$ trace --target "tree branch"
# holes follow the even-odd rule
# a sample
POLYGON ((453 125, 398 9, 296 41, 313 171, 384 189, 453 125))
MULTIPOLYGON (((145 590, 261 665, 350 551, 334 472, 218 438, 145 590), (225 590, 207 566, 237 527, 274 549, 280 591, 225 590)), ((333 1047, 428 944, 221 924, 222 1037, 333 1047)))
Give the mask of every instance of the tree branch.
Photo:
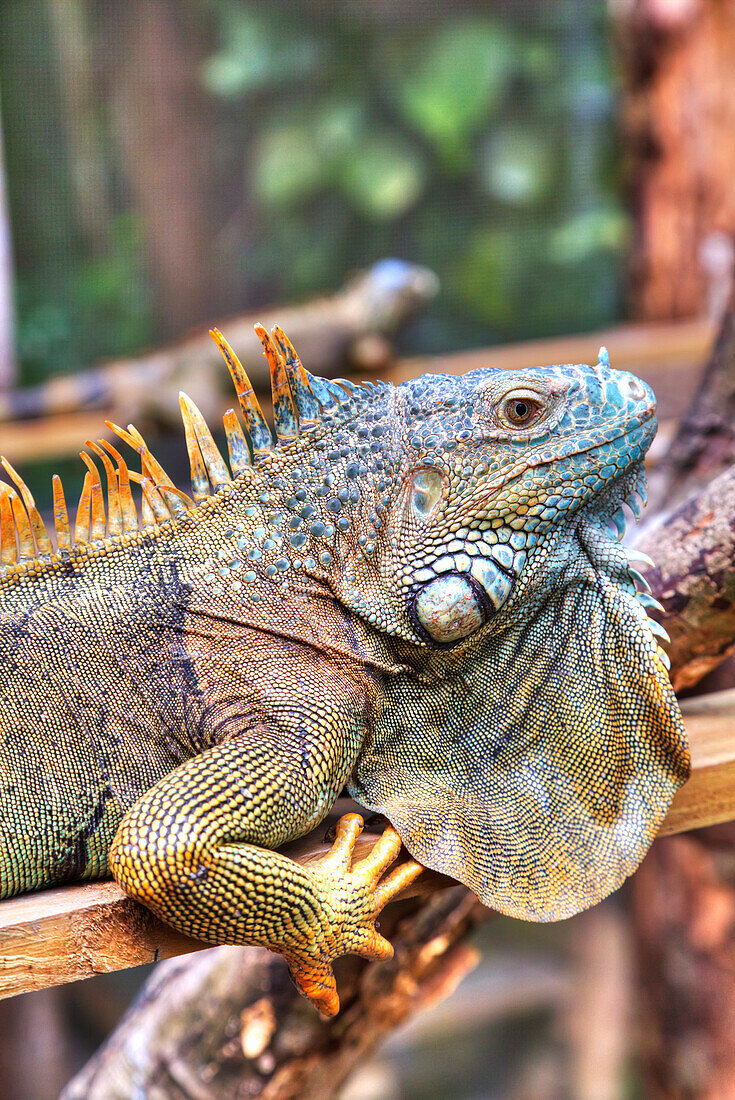
POLYGON ((436 893, 423 902, 400 902, 381 920, 381 930, 392 938, 397 950, 393 959, 370 968, 354 957, 339 960, 336 967, 343 1008, 336 1020, 323 1021, 296 991, 281 959, 263 950, 223 947, 161 964, 113 1036, 63 1092, 61 1100, 128 1100, 135 1095, 154 1100, 227 1100, 236 1095, 275 1100, 327 1100, 355 1065, 385 1035, 415 1011, 448 994, 476 961, 476 952, 463 942, 468 932, 491 914, 461 886, 436 893))
POLYGON ((673 509, 695 491, 701 490, 735 462, 735 287, 697 390, 668 449, 650 478, 649 491, 650 506, 654 512, 673 509))
POLYGON ((665 608, 664 613, 657 616, 671 636, 671 645, 668 649, 672 664, 672 682, 677 692, 691 687, 735 650, 735 465, 720 475, 704 490, 683 504, 657 527, 648 530, 638 547, 655 559, 656 567, 648 576, 654 594, 665 608))

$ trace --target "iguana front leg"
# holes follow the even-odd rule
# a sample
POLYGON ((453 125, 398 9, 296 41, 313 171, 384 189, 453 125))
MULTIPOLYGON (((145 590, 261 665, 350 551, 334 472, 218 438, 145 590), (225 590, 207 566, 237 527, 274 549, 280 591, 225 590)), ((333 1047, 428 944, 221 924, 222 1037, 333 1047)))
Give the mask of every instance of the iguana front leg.
POLYGON ((331 960, 350 951, 369 958, 389 958, 393 948, 373 927, 382 905, 420 873, 421 866, 411 860, 381 881, 381 874, 397 859, 401 838, 389 827, 368 857, 351 870, 353 847, 363 827, 357 814, 342 817, 333 850, 323 862, 308 868, 269 848, 307 832, 325 815, 341 784, 330 783, 316 800, 313 777, 305 774, 302 748, 282 736, 255 736, 251 733, 213 748, 180 766, 144 794, 123 819, 109 853, 111 871, 124 890, 181 932, 209 942, 260 945, 285 955, 299 989, 327 1016, 340 1009, 331 960))

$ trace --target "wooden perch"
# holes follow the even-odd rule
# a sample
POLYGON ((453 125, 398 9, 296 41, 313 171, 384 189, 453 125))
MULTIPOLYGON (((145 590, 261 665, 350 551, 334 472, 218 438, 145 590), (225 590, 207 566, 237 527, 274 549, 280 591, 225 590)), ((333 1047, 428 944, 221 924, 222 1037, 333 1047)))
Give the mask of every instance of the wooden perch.
MULTIPOLYGON (((110 881, 49 889, 0 902, 0 998, 147 963, 203 949, 210 946, 182 935, 160 921, 144 908, 125 896, 116 884, 110 881)), ((328 825, 323 823, 318 830, 284 850, 302 863, 316 862, 328 852, 331 845, 324 840, 328 825)), ((451 880, 426 872, 420 881, 407 888, 402 897, 422 896, 451 880)), ((357 851, 363 859, 372 848, 378 833, 366 833, 358 840, 357 851)))
POLYGON ((692 774, 690 780, 675 795, 667 817, 660 831, 660 835, 678 833, 735 819, 735 688, 682 701, 681 706, 692 754, 692 774))

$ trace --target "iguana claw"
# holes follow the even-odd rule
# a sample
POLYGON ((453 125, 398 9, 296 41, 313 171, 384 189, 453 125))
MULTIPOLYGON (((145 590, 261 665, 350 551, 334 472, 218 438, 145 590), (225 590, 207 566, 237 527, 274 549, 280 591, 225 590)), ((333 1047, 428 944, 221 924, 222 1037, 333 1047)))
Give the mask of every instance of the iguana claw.
POLYGON ((381 881, 381 875, 396 861, 401 849, 401 839, 393 827, 389 825, 367 856, 352 867, 355 846, 364 826, 362 817, 351 812, 338 821, 336 838, 330 853, 313 870, 330 924, 326 943, 321 944, 323 950, 315 954, 288 955, 289 968, 297 986, 324 1017, 334 1016, 339 1010, 339 1000, 331 961, 343 954, 352 953, 371 959, 387 959, 393 956, 393 947, 375 928, 375 920, 384 906, 419 875, 424 868, 413 860, 408 860, 381 881))

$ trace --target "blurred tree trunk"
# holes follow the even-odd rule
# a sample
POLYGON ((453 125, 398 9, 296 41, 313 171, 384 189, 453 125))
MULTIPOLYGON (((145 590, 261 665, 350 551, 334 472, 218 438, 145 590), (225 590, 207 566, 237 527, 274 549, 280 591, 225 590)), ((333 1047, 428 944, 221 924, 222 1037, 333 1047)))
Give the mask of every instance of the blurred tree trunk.
POLYGON ((10 227, 10 217, 5 180, 3 145, 2 118, 0 110, 0 390, 12 387, 17 381, 17 366, 15 356, 15 318, 13 294, 13 263, 10 227))
POLYGON ((71 1072, 78 1053, 74 1048, 73 1027, 63 1009, 63 990, 57 987, 43 990, 41 997, 33 993, 0 1002, 0 1100, 57 1100, 60 1091, 71 1072))
POLYGON ((71 180, 75 195, 77 217, 88 248, 94 254, 102 254, 109 243, 110 220, 102 137, 99 114, 100 104, 99 88, 95 71, 93 43, 86 0, 47 0, 49 19, 58 66, 57 79, 61 94, 67 154, 71 180))
POLYGON ((572 987, 564 1019, 571 1055, 568 1088, 569 1100, 618 1100, 623 1094, 631 1056, 631 1042, 634 990, 632 959, 633 950, 628 918, 616 897, 576 916, 570 942, 572 961, 572 987))
POLYGON ((632 260, 631 309, 641 319, 666 321, 703 314, 707 309, 718 316, 725 304, 732 261, 732 241, 735 236, 735 84, 735 0, 632 0, 621 7, 625 12, 618 26, 624 77, 623 126, 635 223, 632 260))
POLYGON ((652 1100, 735 1100, 735 878, 733 863, 735 826, 729 824, 682 836, 662 839, 655 844, 632 882, 633 912, 639 963, 638 971, 641 1000, 644 1085, 643 1095, 652 1100))
POLYGON ((111 97, 115 115, 114 123, 121 149, 121 157, 135 204, 142 217, 149 261, 157 299, 161 335, 173 335, 209 319, 220 297, 210 221, 211 182, 216 164, 214 129, 209 103, 199 83, 203 43, 196 11, 177 0, 123 0, 103 9, 112 71, 111 97))

